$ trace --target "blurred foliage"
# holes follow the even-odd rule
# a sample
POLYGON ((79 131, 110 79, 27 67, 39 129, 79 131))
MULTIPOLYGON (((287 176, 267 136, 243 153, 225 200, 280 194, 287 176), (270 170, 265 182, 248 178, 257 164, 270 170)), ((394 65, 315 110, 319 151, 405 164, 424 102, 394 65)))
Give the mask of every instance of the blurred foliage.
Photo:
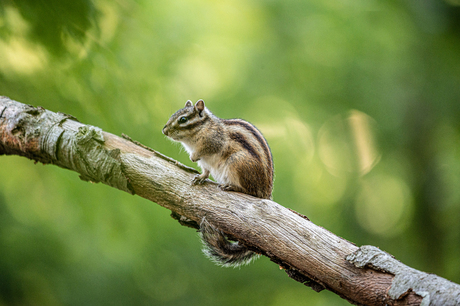
MULTIPOLYGON (((223 118, 241 117, 255 123, 265 135, 272 148, 276 169, 274 200, 306 215, 314 222, 359 245, 372 244, 386 250, 411 267, 437 274, 460 284, 460 120, 460 4, 458 0, 396 1, 353 0, 179 1, 116 0, 28 1, 1 0, 0 4, 0 93, 17 101, 71 114, 80 120, 116 134, 124 133, 193 167, 184 151, 164 138, 160 130, 170 115, 187 101, 203 98, 214 113, 223 118)), ((93 185, 80 181, 75 173, 55 167, 36 165, 22 157, 0 156, 0 305, 153 305, 345 305, 349 304, 330 292, 317 293, 290 279, 266 258, 238 270, 219 268, 201 255, 199 238, 193 230, 178 225, 164 208, 103 185, 93 185)))

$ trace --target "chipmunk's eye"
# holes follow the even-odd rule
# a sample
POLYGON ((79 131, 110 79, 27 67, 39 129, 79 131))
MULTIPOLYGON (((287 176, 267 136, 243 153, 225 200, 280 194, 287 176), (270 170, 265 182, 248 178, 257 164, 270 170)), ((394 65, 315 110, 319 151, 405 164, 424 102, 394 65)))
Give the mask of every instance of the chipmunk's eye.
POLYGON ((181 124, 187 122, 188 120, 188 118, 184 116, 180 118, 178 122, 181 124))

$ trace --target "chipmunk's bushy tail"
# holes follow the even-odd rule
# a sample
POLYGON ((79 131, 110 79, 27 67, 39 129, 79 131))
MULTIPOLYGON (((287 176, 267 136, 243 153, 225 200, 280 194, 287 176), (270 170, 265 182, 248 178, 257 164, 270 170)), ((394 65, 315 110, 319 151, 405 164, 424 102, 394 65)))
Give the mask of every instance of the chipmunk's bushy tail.
POLYGON ((226 267, 236 267, 250 263, 254 259, 260 257, 258 255, 237 242, 232 242, 228 240, 223 232, 215 228, 207 222, 206 218, 203 218, 200 227, 200 233, 203 243, 203 253, 209 258, 217 264, 226 267))

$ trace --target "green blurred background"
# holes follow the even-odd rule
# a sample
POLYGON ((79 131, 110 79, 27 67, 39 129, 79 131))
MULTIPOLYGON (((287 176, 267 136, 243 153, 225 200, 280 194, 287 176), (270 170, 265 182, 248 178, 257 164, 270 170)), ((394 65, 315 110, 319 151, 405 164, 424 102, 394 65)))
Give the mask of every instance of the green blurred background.
MULTIPOLYGON (((308 216, 315 223, 359 245, 371 244, 387 250, 409 266, 460 282, 460 1, 432 0, 379 1, 373 0, 225 0, 221 1, 47 0, 0 0, 0 93, 18 101, 74 115, 81 121, 119 135, 123 133, 195 168, 184 151, 164 138, 160 131, 170 115, 188 100, 203 99, 218 117, 243 118, 257 125, 271 144, 276 170, 274 201, 308 216)), ((180 226, 163 207, 103 185, 82 182, 76 173, 13 156, 0 156, 0 305, 349 305, 331 292, 316 293, 290 278, 265 257, 242 269, 225 269, 214 265, 201 254, 199 238, 194 230, 180 226)))

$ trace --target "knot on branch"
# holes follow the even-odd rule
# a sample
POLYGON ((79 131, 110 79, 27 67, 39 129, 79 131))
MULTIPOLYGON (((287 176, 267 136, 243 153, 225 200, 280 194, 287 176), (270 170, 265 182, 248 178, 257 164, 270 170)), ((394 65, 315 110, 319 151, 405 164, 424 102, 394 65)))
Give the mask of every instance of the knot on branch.
POLYGON ((99 128, 94 126, 87 125, 83 125, 78 128, 78 131, 75 136, 77 144, 83 146, 89 145, 91 146, 93 145, 93 141, 95 141, 99 143, 104 143, 104 138, 102 133, 102 129, 99 128))

